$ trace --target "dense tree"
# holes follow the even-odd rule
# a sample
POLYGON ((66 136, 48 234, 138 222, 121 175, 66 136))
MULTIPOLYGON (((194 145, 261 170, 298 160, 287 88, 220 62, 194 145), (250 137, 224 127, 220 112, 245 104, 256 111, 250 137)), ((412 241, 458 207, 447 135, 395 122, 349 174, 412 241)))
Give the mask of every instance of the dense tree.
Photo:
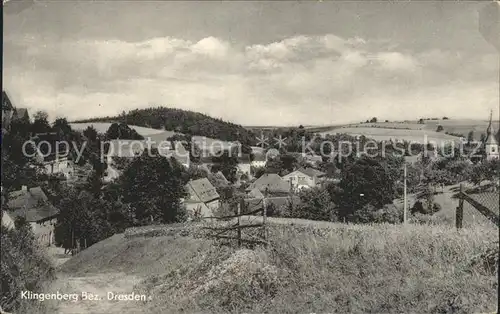
POLYGON ((113 123, 108 129, 105 135, 106 139, 108 140, 121 139, 140 140, 144 139, 144 137, 137 133, 137 131, 131 128, 127 125, 123 123, 113 123))
POLYGON ((355 211, 349 219, 351 222, 360 223, 390 223, 394 224, 402 222, 403 218, 403 213, 395 205, 391 204, 386 204, 381 208, 377 208, 371 204, 366 204, 359 210, 355 211))
POLYGON ((369 121, 372 123, 377 123, 378 119, 375 117, 374 117, 369 121))
POLYGON ((437 132, 442 132, 444 129, 442 125, 438 125, 436 131, 437 132))
POLYGON ((335 178, 337 175, 337 168, 334 162, 322 162, 321 164, 320 162, 319 169, 324 172, 325 172, 325 176, 329 178, 335 178))
POLYGON ((467 137, 467 141, 469 145, 470 144, 474 141, 474 131, 472 130, 470 131, 469 132, 467 137))
POLYGON ((50 132, 52 128, 51 127, 48 121, 48 115, 46 112, 42 111, 38 111, 35 115, 34 117, 34 121, 32 125, 32 132, 36 134, 37 133, 43 133, 50 132))
POLYGON ((212 167, 211 171, 214 173, 221 171, 228 181, 232 183, 236 182, 237 178, 236 176, 237 172, 237 167, 238 161, 236 156, 225 151, 221 156, 213 156, 212 160, 214 164, 212 167))
POLYGON ((124 172, 120 179, 123 195, 123 202, 130 204, 131 208, 135 215, 135 223, 140 224, 147 224, 152 222, 161 223, 169 223, 181 220, 185 218, 185 210, 181 205, 180 200, 186 196, 186 192, 184 187, 187 182, 186 178, 183 174, 184 170, 173 158, 169 159, 147 154, 143 154, 139 157, 134 159, 124 172))
POLYGON ((23 185, 32 186, 43 180, 44 178, 42 166, 38 162, 35 157, 34 147, 31 145, 24 145, 27 138, 23 138, 19 134, 11 133, 7 133, 3 135, 2 142, 2 187, 7 190, 13 190, 18 189, 23 185))
POLYGON ((59 205, 60 211, 55 229, 56 242, 66 248, 75 248, 78 241, 82 247, 85 243, 89 246, 112 235, 114 232, 112 225, 108 218, 108 214, 110 210, 110 203, 99 197, 90 193, 85 190, 69 188, 65 190, 65 196, 61 201, 59 205))
POLYGON ((83 135, 88 139, 86 140, 92 141, 96 141, 98 138, 98 133, 96 129, 93 126, 89 126, 83 131, 83 135))
POLYGON ((300 199, 300 203, 296 205, 288 215, 292 218, 297 218, 328 221, 338 221, 338 216, 337 207, 332 200, 332 196, 328 188, 322 187, 315 187, 317 188, 308 189, 301 191, 299 195, 300 199))
POLYGON ((470 171, 470 175, 469 180, 470 182, 476 185, 480 185, 484 180, 493 181, 498 181, 500 176, 500 160, 492 160, 490 161, 484 161, 473 166, 470 171))
POLYGON ((189 166, 188 170, 187 168, 187 174, 188 180, 195 180, 209 177, 209 173, 206 169, 192 163, 189 166))
POLYGON ((362 157, 348 164, 342 174, 342 178, 339 186, 342 191, 339 197, 339 203, 342 216, 348 219, 358 210, 369 204, 378 209, 392 202, 396 195, 395 190, 395 180, 396 178, 395 171, 388 171, 389 166, 386 161, 374 158, 362 157))
POLYGON ((73 131, 71 127, 66 118, 57 118, 54 122, 52 128, 54 131, 59 133, 61 137, 67 139, 71 138, 73 131))
MULTIPOLYGON (((18 296, 24 291, 41 291, 48 280, 55 279, 55 270, 50 260, 45 253, 34 240, 34 235, 29 224, 21 223, 20 228, 13 229, 1 228, 1 273, 0 308, 4 311, 23 313, 19 309, 22 299, 18 296)), ((18 228, 20 221, 15 221, 18 228)))
POLYGON ((485 142, 486 138, 486 134, 484 133, 482 133, 480 137, 480 140, 481 142, 485 142))

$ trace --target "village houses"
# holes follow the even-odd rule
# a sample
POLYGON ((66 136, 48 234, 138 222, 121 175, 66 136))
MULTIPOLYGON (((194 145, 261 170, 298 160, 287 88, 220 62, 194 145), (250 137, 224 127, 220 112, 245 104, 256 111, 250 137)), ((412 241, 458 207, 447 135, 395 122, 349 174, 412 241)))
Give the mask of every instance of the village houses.
POLYGON ((265 173, 260 177, 249 185, 249 186, 246 190, 247 193, 252 191, 252 190, 256 189, 262 193, 270 195, 288 195, 291 191, 291 186, 285 181, 277 174, 271 173, 265 173))
POLYGON ((219 208, 220 204, 220 197, 215 188, 210 182, 207 178, 200 178, 202 179, 192 180, 187 183, 186 188, 188 196, 183 202, 185 205, 189 215, 192 216, 209 217, 213 216, 213 211, 219 208))
POLYGON ((324 177, 325 173, 311 167, 305 168, 300 168, 282 177, 284 181, 288 182, 294 191, 298 191, 305 188, 313 188, 317 186, 324 177))
POLYGON ((62 174, 65 178, 69 178, 73 172, 73 168, 69 158, 69 147, 60 141, 57 133, 53 132, 47 133, 39 133, 30 139, 36 144, 36 158, 38 162, 42 164, 44 169, 47 174, 52 175, 62 174))
POLYGON ((30 117, 27 109, 25 108, 18 108, 14 107, 6 91, 2 91, 2 131, 4 132, 9 130, 11 125, 13 121, 21 119, 25 119, 29 121, 30 117))
POLYGON ((16 191, 9 193, 7 204, 8 211, 5 212, 6 217, 2 217, 2 223, 4 223, 11 227, 14 227, 13 221, 18 217, 22 218, 31 225, 33 231, 36 239, 38 240, 40 244, 49 246, 54 244, 54 228, 57 221, 59 210, 50 203, 46 195, 40 187, 35 187, 29 188, 26 186, 22 186, 21 190, 16 191))

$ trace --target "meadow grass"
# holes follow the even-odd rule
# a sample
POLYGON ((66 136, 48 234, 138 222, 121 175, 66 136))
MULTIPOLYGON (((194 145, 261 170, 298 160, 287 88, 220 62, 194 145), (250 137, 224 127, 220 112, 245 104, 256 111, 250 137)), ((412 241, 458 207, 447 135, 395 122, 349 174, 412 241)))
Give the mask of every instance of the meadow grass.
POLYGON ((121 235, 116 235, 91 247, 62 266, 61 270, 76 274, 124 271, 141 275, 144 280, 133 289, 153 296, 153 300, 143 304, 145 313, 156 313, 341 313, 483 313, 496 311, 498 281, 495 271, 481 263, 475 263, 489 247, 498 253, 498 230, 489 225, 478 225, 458 231, 450 226, 418 225, 356 225, 332 224, 321 228, 314 225, 291 226, 283 225, 269 225, 270 244, 267 248, 241 249, 215 243, 211 240, 180 236, 138 237, 127 239, 121 235))

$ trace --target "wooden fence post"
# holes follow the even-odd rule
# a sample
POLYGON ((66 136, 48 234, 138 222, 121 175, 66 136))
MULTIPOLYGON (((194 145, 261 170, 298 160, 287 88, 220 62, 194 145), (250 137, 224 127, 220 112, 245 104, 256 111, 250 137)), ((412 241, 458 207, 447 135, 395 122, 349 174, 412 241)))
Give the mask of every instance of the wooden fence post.
POLYGON ((457 229, 461 229, 463 225, 463 214, 464 200, 463 195, 464 191, 463 190, 463 184, 460 185, 459 200, 459 204, 457 208, 456 209, 456 227, 457 229))
POLYGON ((237 221, 238 229, 237 229, 238 247, 240 248, 242 243, 241 238, 242 240, 241 233, 241 228, 239 228, 241 225, 241 200, 237 205, 237 216, 238 214, 237 221))
POLYGON ((266 187, 265 196, 263 200, 263 234, 264 240, 266 244, 265 244, 267 247, 267 239, 268 241, 267 230, 266 222, 267 220, 267 203, 268 191, 266 187))

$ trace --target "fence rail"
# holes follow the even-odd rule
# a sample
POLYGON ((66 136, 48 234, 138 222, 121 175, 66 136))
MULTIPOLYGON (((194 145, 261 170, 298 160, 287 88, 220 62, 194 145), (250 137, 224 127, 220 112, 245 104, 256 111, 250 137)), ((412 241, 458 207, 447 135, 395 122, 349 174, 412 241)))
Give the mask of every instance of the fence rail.
POLYGON ((244 201, 243 200, 237 204, 237 215, 232 215, 217 217, 205 217, 205 219, 214 219, 220 221, 225 221, 232 220, 236 218, 236 222, 225 226, 204 227, 203 229, 213 231, 207 236, 216 239, 232 240, 237 241, 239 247, 241 247, 243 243, 256 244, 262 244, 267 245, 268 243, 266 225, 267 208, 264 198, 262 207, 246 213, 241 213, 241 209, 243 206, 244 201), (254 239, 244 238, 242 235, 242 229, 254 229, 261 228, 263 232, 260 239, 254 239), (263 219, 263 223, 247 224, 242 224, 241 217, 250 215, 254 215, 262 213, 263 219), (236 235, 232 234, 236 230, 236 235))
POLYGON ((459 200, 459 204, 456 210, 456 228, 459 229, 463 227, 463 220, 464 202, 467 202, 489 220, 494 223, 498 227, 500 227, 500 222, 499 215, 493 210, 482 204, 476 200, 464 191, 463 185, 460 185, 460 190, 458 194, 459 200))

